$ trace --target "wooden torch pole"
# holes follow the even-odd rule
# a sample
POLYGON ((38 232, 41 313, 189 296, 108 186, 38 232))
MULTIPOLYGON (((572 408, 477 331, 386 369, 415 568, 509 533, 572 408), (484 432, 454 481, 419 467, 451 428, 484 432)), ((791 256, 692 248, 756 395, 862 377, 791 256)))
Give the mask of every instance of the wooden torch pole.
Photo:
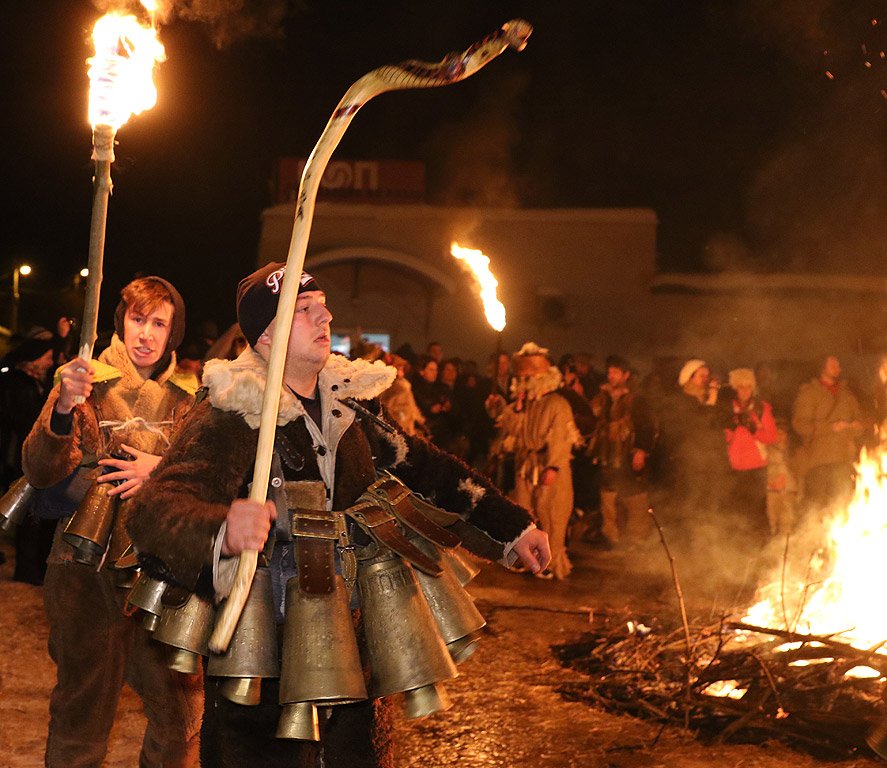
MULTIPOLYGON (((97 334, 98 316, 102 278, 103 257, 108 207, 112 186, 110 167, 114 159, 113 146, 115 132, 113 128, 107 125, 96 125, 93 134, 93 159, 95 163, 94 191, 90 232, 88 263, 88 272, 78 358, 88 364, 92 357, 97 334)), ((78 396, 74 401, 83 403, 83 398, 78 396)))

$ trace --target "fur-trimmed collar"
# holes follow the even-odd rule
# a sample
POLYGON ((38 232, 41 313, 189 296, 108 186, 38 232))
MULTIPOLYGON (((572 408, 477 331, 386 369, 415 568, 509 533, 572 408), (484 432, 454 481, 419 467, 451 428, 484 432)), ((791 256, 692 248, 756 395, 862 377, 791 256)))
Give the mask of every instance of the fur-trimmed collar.
MULTIPOLYGON (((208 389, 211 404, 219 410, 237 412, 253 430, 259 426, 267 372, 267 365, 260 355, 249 346, 236 360, 210 360, 204 366, 203 383, 208 389)), ((336 399, 351 398, 362 400, 377 397, 389 387, 396 377, 396 370, 380 361, 352 360, 333 353, 319 374, 318 383, 322 403, 329 403, 336 399)), ((279 427, 306 413, 301 402, 284 386, 281 391, 277 423, 279 427)))
MULTIPOLYGON (((125 345, 116 333, 112 337, 110 346, 103 351, 98 359, 101 363, 111 366, 119 372, 122 378, 122 384, 129 389, 140 389, 145 383, 126 351, 125 345)), ((171 377, 175 370, 176 364, 176 357, 173 351, 170 363, 163 372, 152 378, 158 384, 163 384, 171 377)))

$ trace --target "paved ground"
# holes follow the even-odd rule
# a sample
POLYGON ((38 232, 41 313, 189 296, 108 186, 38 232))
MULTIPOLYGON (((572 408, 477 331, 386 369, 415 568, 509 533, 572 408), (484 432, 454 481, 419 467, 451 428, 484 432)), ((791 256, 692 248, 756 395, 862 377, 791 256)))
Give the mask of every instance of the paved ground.
MULTIPOLYGON (((628 608, 641 616, 676 616, 676 599, 667 559, 658 544, 643 553, 625 554, 599 551, 582 542, 574 549, 575 572, 569 582, 544 581, 487 566, 470 588, 490 625, 477 653, 460 667, 461 676, 446 685, 455 705, 449 711, 418 721, 397 720, 398 768, 488 768, 520 766, 611 768, 697 768, 709 767, 810 768, 824 764, 774 741, 763 746, 705 746, 679 729, 665 729, 630 717, 613 715, 562 698, 555 690, 563 683, 575 683, 582 675, 557 663, 550 646, 578 639, 588 627, 591 614, 628 608)), ((39 588, 10 582, 11 563, 0 568, 0 627, 5 649, 0 655, 0 768, 22 768, 42 765, 49 696, 55 671, 46 653, 46 629, 39 588)), ((690 616, 716 614, 744 594, 737 565, 721 570, 733 572, 733 579, 720 577, 713 561, 691 573, 686 569, 682 581, 690 616)), ((136 696, 127 689, 123 694, 106 764, 110 768, 134 767, 144 722, 136 696)), ((874 767, 876 762, 861 759, 831 764, 851 768, 874 767)), ((9 541, 0 537, 0 550, 11 556, 9 541)), ((679 571, 682 560, 677 546, 679 571)))

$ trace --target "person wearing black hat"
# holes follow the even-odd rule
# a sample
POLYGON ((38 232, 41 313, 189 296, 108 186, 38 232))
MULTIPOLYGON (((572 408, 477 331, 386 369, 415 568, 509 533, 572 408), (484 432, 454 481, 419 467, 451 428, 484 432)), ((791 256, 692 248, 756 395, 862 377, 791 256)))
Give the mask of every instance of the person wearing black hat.
MULTIPOLYGON (((278 622, 283 622, 284 592, 296 585, 307 594, 330 581, 331 564, 353 586, 358 563, 368 563, 390 551, 347 515, 380 472, 391 471, 405 484, 454 514, 451 520, 465 547, 486 558, 510 564, 519 555, 533 571, 543 569, 549 558, 546 535, 534 527, 529 513, 498 494, 486 478, 423 439, 405 434, 380 406, 378 398, 391 384, 397 372, 380 361, 354 360, 330 353, 330 314, 323 291, 313 277, 303 272, 290 332, 279 405, 268 501, 263 505, 243 497, 252 477, 264 390, 278 300, 285 266, 271 263, 241 281, 237 294, 237 319, 250 346, 235 360, 206 362, 203 381, 207 394, 188 415, 168 452, 136 497, 129 528, 144 570, 215 600, 229 593, 236 561, 227 556, 263 549, 270 532, 276 541, 268 570, 278 622), (308 519, 342 526, 343 545, 334 549, 332 542, 319 560, 307 550, 319 543, 295 524, 308 519)), ((329 707, 319 743, 274 737, 281 714, 275 679, 262 680, 260 705, 244 707, 225 699, 219 678, 207 677, 204 725, 201 732, 202 765, 256 766, 324 765, 333 768, 390 765, 390 736, 382 715, 386 710, 371 699, 329 707)), ((323 638, 323 645, 339 647, 335 638, 323 638)))
POLYGON ((99 568, 73 561, 74 548, 60 535, 92 481, 118 483, 107 494, 129 500, 156 466, 175 424, 193 404, 194 393, 174 381, 175 349, 183 338, 185 325, 184 304, 176 288, 160 277, 145 277, 126 285, 115 314, 115 333, 109 347, 91 364, 76 359, 59 369, 59 377, 24 445, 22 459, 27 481, 38 490, 36 501, 61 518, 50 555, 44 585, 44 602, 50 627, 49 651, 58 668, 58 681, 52 693, 45 764, 50 767, 99 767, 104 759, 122 685, 126 681, 140 696, 148 722, 139 762, 140 766, 191 766, 196 760, 202 696, 200 675, 184 675, 169 669, 169 648, 153 641, 136 616, 124 614, 125 591, 117 585, 128 578, 123 557, 129 543, 125 532, 126 504, 118 512, 108 549, 99 568))

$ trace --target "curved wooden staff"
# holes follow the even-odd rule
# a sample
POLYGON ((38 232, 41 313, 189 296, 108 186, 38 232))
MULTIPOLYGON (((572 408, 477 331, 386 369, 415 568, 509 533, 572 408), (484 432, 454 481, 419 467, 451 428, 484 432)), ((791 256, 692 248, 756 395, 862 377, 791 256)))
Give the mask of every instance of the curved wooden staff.
MULTIPOLYGON (((440 63, 428 63, 412 60, 395 65, 382 66, 363 76, 350 87, 335 109, 306 164, 301 180, 294 225, 279 302, 266 380, 250 499, 263 503, 266 497, 288 341, 313 216, 315 200, 320 181, 329 159, 357 111, 376 95, 392 90, 437 87, 457 82, 470 76, 509 47, 522 51, 532 31, 532 25, 520 18, 505 23, 501 29, 461 53, 450 53, 440 63)), ((218 617, 209 645, 213 652, 220 653, 226 650, 249 592, 256 567, 258 552, 246 551, 241 554, 234 586, 218 617)))

